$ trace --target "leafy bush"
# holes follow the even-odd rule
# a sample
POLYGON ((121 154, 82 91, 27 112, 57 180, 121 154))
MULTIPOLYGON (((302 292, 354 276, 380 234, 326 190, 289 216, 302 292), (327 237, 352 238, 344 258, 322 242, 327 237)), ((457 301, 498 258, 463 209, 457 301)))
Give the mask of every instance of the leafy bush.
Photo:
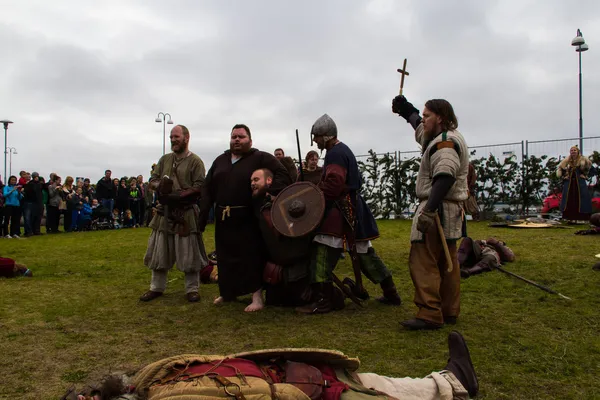
MULTIPOLYGON (((472 151, 471 160, 477 174, 476 191, 478 202, 483 211, 492 211, 495 204, 502 203, 513 207, 519 212, 525 212, 529 207, 541 205, 548 192, 561 187, 561 181, 556 175, 556 169, 560 160, 544 155, 540 157, 527 156, 520 163, 515 155, 500 159, 491 154, 487 157, 475 158, 476 152, 472 151)), ((389 219, 392 214, 398 216, 407 211, 413 211, 418 203, 415 190, 420 158, 413 158, 402 161, 393 153, 378 154, 370 150, 367 160, 358 162, 363 180, 362 194, 374 215, 379 218, 389 219)), ((596 172, 600 170, 600 153, 595 151, 590 157, 596 172)), ((591 172, 589 179, 590 185, 593 179, 599 190, 598 174, 591 172)))

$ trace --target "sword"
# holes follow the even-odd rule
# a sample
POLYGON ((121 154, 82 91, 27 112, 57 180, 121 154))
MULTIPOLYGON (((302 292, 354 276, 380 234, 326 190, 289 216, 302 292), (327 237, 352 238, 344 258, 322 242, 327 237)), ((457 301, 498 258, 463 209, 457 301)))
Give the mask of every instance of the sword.
POLYGON ((302 165, 302 160, 300 144, 299 137, 298 129, 296 129, 297 151, 298 149, 298 160, 300 171, 300 181, 304 181, 304 175, 302 165))
MULTIPOLYGON (((356 247, 355 235, 353 223, 349 219, 349 215, 347 215, 347 210, 340 201, 334 201, 335 204, 342 214, 344 218, 344 234, 349 253, 350 253, 351 262, 356 282, 355 281, 357 290, 360 293, 366 292, 363 285, 361 266, 356 247)), ((345 198, 348 209, 352 207, 351 199, 345 198)))
POLYGON ((572 299, 554 290, 523 277, 507 270, 506 270, 500 266, 496 266, 493 268, 495 268, 506 274, 517 278, 523 281, 541 289, 549 293, 558 295, 563 298, 567 300, 572 300, 572 299))
POLYGON ((348 286, 343 284, 340 280, 335 274, 336 273, 332 273, 332 277, 333 281, 342 291, 346 296, 348 298, 353 302, 358 305, 358 306, 363 307, 362 301, 357 297, 355 295, 350 289, 348 286))

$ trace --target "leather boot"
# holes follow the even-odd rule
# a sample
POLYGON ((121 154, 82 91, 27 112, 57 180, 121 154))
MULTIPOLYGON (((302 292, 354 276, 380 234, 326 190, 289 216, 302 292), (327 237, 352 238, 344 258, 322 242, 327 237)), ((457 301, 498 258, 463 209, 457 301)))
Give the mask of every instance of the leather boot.
POLYGON ((475 266, 461 270, 461 276, 466 277, 482 273, 483 272, 491 271, 491 267, 489 266, 487 262, 482 261, 478 262, 475 266), (466 271, 464 272, 465 276, 463 276, 463 271, 466 271))
POLYGON ((478 381, 466 343, 462 335, 458 331, 453 331, 448 335, 449 359, 445 369, 453 373, 467 391, 470 397, 475 397, 478 392, 478 381))
POLYGON ((296 308, 297 312, 305 314, 317 314, 328 313, 333 311, 332 297, 333 285, 330 281, 325 283, 314 284, 314 287, 312 288, 313 294, 313 300, 309 304, 296 308))
POLYGON ((334 286, 332 292, 332 306, 333 310, 337 311, 341 310, 345 308, 345 298, 346 298, 342 290, 337 287, 334 286))
POLYGON ((401 305, 401 299, 398 293, 392 277, 391 276, 381 281, 380 285, 383 291, 383 296, 377 298, 376 300, 383 304, 392 305, 401 305))
POLYGON ((514 252, 503 242, 495 238, 491 237, 486 240, 487 244, 492 246, 498 253, 500 257, 502 263, 507 262, 514 262, 515 258, 514 252))

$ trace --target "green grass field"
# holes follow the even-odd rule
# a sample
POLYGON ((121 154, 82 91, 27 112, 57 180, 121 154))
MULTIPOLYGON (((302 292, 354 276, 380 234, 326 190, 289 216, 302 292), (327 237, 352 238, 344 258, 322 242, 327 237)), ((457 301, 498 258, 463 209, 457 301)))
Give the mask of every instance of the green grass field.
MULTIPOLYGON (((211 304, 218 291, 216 285, 202 285, 200 303, 190 304, 184 298, 182 273, 172 271, 166 295, 150 303, 139 303, 138 298, 149 286, 150 273, 143 265, 142 260, 150 230, 142 229, 49 235, 22 240, 0 240, 0 256, 14 258, 34 271, 34 278, 0 279, 0 399, 58 399, 69 386, 102 376, 112 371, 133 370, 158 359, 182 353, 224 354, 246 350, 279 347, 315 347, 336 349, 361 359, 361 371, 397 376, 421 377, 445 366, 447 355, 446 336, 451 329, 457 329, 466 337, 480 381, 480 399, 600 399, 600 273, 590 269, 596 260, 592 255, 600 253, 600 237, 573 235, 575 229, 523 230, 487 227, 484 223, 469 223, 469 235, 474 238, 486 238, 493 235, 506 241, 517 255, 517 261, 506 268, 548 286, 574 299, 570 302, 495 271, 462 281, 462 311, 457 326, 429 332, 410 332, 400 329, 399 322, 412 316, 415 310, 412 300, 413 289, 407 266, 410 222, 405 221, 382 221, 380 225, 382 238, 374 242, 375 247, 394 274, 403 302, 401 308, 378 305, 372 299, 363 310, 348 302, 343 311, 317 316, 299 316, 292 309, 272 308, 253 314, 242 312, 249 299, 216 307, 211 304)), ((339 276, 350 276, 350 264, 348 258, 338 265, 339 276)), ((204 236, 208 252, 213 249, 212 227, 204 236)), ((367 286, 372 296, 380 294, 379 288, 369 282, 367 286)))

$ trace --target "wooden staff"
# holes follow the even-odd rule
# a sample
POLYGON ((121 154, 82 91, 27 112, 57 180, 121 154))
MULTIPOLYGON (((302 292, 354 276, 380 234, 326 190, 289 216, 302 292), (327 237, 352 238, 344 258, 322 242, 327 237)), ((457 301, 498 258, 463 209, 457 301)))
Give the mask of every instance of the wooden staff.
POLYGON ((453 270, 453 262, 448 248, 447 243, 441 222, 438 214, 436 211, 435 217, 435 221, 440 238, 443 248, 446 260, 447 266, 447 271, 450 272, 453 270))

